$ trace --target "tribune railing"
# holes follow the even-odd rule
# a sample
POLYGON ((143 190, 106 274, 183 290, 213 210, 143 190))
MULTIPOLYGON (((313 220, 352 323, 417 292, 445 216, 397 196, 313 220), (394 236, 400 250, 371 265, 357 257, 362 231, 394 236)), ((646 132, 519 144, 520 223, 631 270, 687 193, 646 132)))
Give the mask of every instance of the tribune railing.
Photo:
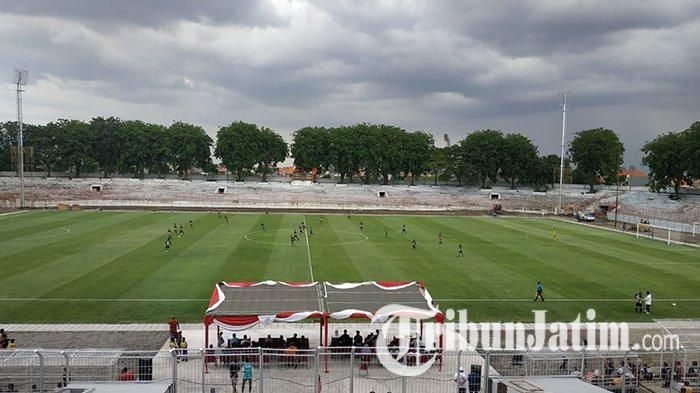
POLYGON ((421 392, 451 393, 457 391, 455 376, 461 366, 467 375, 475 373, 481 391, 485 391, 492 379, 525 379, 534 377, 573 378, 616 392, 637 392, 643 387, 656 391, 678 391, 686 382, 697 391, 700 386, 700 376, 693 372, 700 360, 700 350, 678 350, 665 352, 537 351, 469 351, 411 352, 400 356, 392 349, 322 347, 307 350, 250 348, 242 349, 198 349, 163 351, 79 350, 0 350, 0 389, 9 390, 10 383, 17 392, 50 391, 73 384, 102 384, 106 383, 145 384, 158 383, 168 387, 169 392, 231 392, 235 383, 240 392, 246 376, 244 369, 249 364, 250 378, 244 383, 252 385, 252 392, 394 392, 416 393, 421 392), (411 366, 432 361, 426 372, 415 376, 404 376, 394 373, 380 362, 377 350, 394 357, 400 365, 411 366))

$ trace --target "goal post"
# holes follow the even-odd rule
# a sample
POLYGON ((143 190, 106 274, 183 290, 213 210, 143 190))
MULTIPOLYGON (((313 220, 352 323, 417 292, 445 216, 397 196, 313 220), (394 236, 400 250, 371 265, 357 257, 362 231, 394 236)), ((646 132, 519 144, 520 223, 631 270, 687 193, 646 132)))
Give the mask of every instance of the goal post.
POLYGON ((668 227, 642 223, 641 222, 636 224, 636 238, 643 237, 651 239, 666 241, 669 246, 671 243, 671 233, 672 229, 668 227))
POLYGON ((700 225, 700 222, 693 222, 692 227, 692 237, 695 237, 698 232, 699 234, 698 230, 700 225))

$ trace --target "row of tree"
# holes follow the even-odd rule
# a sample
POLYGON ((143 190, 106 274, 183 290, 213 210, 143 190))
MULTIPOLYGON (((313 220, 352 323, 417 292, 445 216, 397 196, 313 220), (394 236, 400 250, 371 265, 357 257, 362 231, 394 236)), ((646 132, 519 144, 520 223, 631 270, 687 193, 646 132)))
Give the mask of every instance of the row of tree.
MULTIPOLYGON (((49 173, 57 171, 70 171, 75 176, 98 170, 105 176, 117 173, 129 173, 141 178, 147 173, 162 176, 173 171, 184 177, 194 167, 213 174, 216 170, 212 160, 212 152, 239 179, 250 173, 257 173, 266 181, 268 174, 291 153, 296 167, 303 171, 328 171, 338 174, 341 182, 388 183, 390 179, 407 177, 413 185, 416 177, 430 173, 437 185, 438 180, 455 180, 462 184, 473 184, 487 187, 500 179, 507 181, 512 188, 526 184, 543 191, 558 181, 560 158, 556 155, 540 156, 537 148, 530 139, 519 133, 504 134, 500 131, 487 129, 469 133, 465 138, 452 146, 436 148, 432 135, 421 131, 409 132, 392 125, 362 123, 331 128, 307 127, 298 130, 293 134, 291 147, 274 130, 251 123, 235 122, 219 128, 215 144, 202 127, 177 121, 168 127, 136 120, 97 117, 88 122, 61 119, 44 125, 26 125, 25 145, 32 148, 35 165, 49 173)), ((623 160, 624 146, 614 131, 602 128, 577 132, 570 145, 564 173, 568 181, 588 184, 592 192, 597 183, 615 184, 620 181, 618 174, 623 160)), ((656 191, 672 185, 678 193, 681 182, 689 183, 700 174, 700 121, 684 131, 665 134, 647 143, 642 150, 646 154, 643 162, 650 168, 651 187, 656 191)), ((11 170, 11 146, 15 145, 16 123, 8 122, 0 125, 0 170, 11 170)))
MULTIPOLYGON (((50 177, 52 172, 69 171, 78 178, 84 172, 101 171, 105 177, 115 173, 129 173, 142 178, 147 172, 161 176, 174 171, 183 176, 193 167, 199 167, 206 171, 214 171, 215 167, 211 159, 211 148, 213 141, 200 126, 175 121, 170 127, 134 120, 123 121, 114 117, 105 118, 97 117, 88 122, 62 119, 43 125, 25 125, 25 147, 32 149, 32 154, 26 157, 33 158, 36 167, 45 170, 50 177)), ((16 146, 16 123, 8 122, 0 125, 0 170, 12 170, 11 146, 16 146)))
POLYGON ((678 132, 670 132, 663 134, 648 142, 643 146, 642 151, 645 155, 642 161, 650 170, 649 176, 650 180, 649 184, 651 191, 660 191, 669 187, 673 188, 675 198, 679 197, 680 187, 684 184, 692 185, 694 179, 700 178, 700 122, 695 122, 688 129, 678 132))

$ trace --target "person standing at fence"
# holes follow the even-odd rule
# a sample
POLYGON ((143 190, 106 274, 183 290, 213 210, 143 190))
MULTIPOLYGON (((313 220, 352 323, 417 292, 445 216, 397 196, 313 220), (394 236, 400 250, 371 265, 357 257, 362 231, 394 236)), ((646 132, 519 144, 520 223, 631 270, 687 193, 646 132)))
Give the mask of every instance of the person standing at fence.
POLYGON ((476 366, 472 365, 471 371, 468 377, 469 393, 477 393, 480 391, 481 383, 481 379, 480 370, 476 366))
POLYGON ((457 385, 458 389, 458 393, 466 393, 467 391, 467 385, 468 379, 464 372, 464 368, 460 367, 458 372, 456 374, 454 380, 457 385))
POLYGON ((243 393, 245 389, 246 383, 248 383, 249 389, 249 393, 252 392, 253 367, 251 363, 250 362, 246 360, 243 366, 242 370, 243 376, 241 388, 241 392, 243 393))
POLYGON ((237 393, 238 378, 239 378, 238 374, 239 370, 238 364, 234 362, 230 364, 229 369, 230 376, 233 392, 233 393, 237 393))
POLYGON ((180 353, 182 356, 182 360, 186 362, 188 361, 188 344, 184 335, 181 339, 180 344, 179 342, 180 353))

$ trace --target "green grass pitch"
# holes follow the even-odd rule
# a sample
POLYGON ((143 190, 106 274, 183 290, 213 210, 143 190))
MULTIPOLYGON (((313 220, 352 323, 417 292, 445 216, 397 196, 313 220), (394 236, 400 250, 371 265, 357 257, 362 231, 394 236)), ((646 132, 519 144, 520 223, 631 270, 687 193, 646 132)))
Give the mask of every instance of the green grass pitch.
POLYGON ((597 310, 598 320, 648 321, 654 318, 700 318, 700 250, 639 239, 590 227, 546 219, 426 216, 359 216, 305 214, 228 214, 228 225, 214 213, 111 212, 103 211, 61 212, 33 212, 0 217, 0 323, 91 323, 163 322, 172 315, 186 322, 200 322, 215 282, 258 280, 305 281, 314 280, 335 282, 416 280, 424 283, 442 308, 467 308, 471 321, 532 321, 532 309, 548 309, 548 319, 568 321, 592 307, 597 310), (653 316, 634 315, 632 297, 636 291, 651 289, 655 298, 653 316), (316 234, 292 247, 289 243, 290 234, 304 219, 316 234), (166 230, 175 222, 183 224, 186 236, 174 239, 172 251, 163 253, 166 230), (534 287, 538 279, 544 283, 546 303, 533 303, 534 287), (465 258, 457 258, 457 242, 463 242, 465 258), (410 241, 415 238, 419 249, 411 251, 410 241), (443 233, 444 244, 438 245, 437 233, 443 233), (259 234, 261 222, 268 230, 259 234), (552 228, 557 230, 557 238, 552 240, 552 228), (409 234, 400 234, 403 223, 409 234), (188 220, 194 221, 195 228, 190 230, 188 220), (359 228, 360 220, 364 223, 364 235, 359 228))

